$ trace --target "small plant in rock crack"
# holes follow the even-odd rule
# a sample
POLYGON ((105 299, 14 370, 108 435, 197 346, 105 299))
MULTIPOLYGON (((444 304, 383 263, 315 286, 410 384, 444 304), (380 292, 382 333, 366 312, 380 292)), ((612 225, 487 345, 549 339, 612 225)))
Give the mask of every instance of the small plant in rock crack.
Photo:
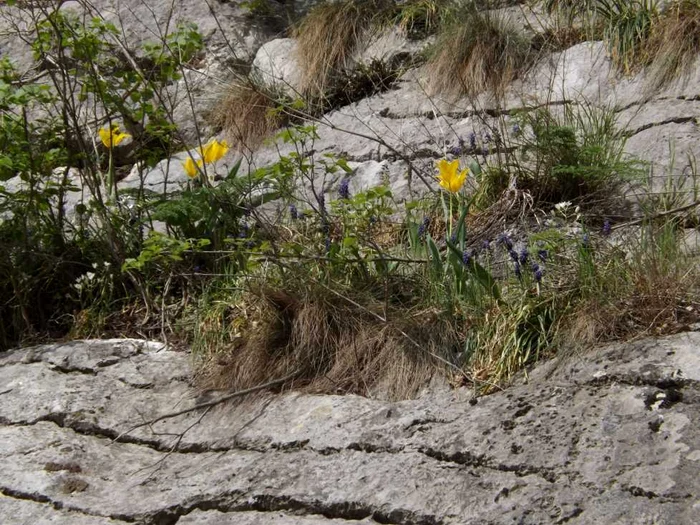
POLYGON ((453 4, 450 0, 410 0, 402 3, 396 7, 398 12, 394 16, 392 21, 396 23, 400 29, 404 31, 409 38, 416 39, 423 39, 435 33, 446 19, 453 4))
POLYGON ((342 0, 337 2, 325 2, 315 5, 299 24, 296 30, 299 59, 302 65, 302 83, 304 92, 314 96, 321 96, 333 82, 333 77, 349 67, 353 61, 353 55, 357 51, 362 40, 368 36, 368 32, 376 29, 376 22, 386 19, 387 8, 394 4, 385 0, 342 0))
POLYGON ((535 206, 547 209, 560 202, 570 201, 586 210, 595 210, 596 214, 603 216, 614 208, 618 214, 625 208, 620 189, 626 184, 640 181, 643 173, 642 164, 624 153, 626 138, 624 132, 617 128, 616 112, 611 108, 597 108, 586 103, 565 105, 564 110, 556 114, 548 110, 537 109, 524 112, 518 116, 518 124, 523 133, 509 138, 511 148, 500 168, 506 170, 519 189, 526 190, 532 197, 535 206))
POLYGON ((622 71, 627 74, 633 73, 648 62, 648 42, 659 19, 659 2, 655 0, 597 0, 595 8, 595 16, 602 23, 604 37, 611 57, 616 66, 622 71))
POLYGON ((661 13, 658 22, 653 25, 648 43, 649 55, 649 67, 647 75, 647 89, 653 91, 661 88, 673 80, 679 77, 686 81, 693 70, 693 65, 700 51, 700 0, 678 0, 667 4, 661 13))
POLYGON ((527 71, 535 57, 530 39, 499 13, 492 11, 481 11, 472 2, 460 9, 452 11, 449 21, 442 25, 427 65, 430 75, 430 87, 433 92, 455 97, 466 95, 473 98, 483 92, 488 91, 497 96, 502 95, 507 85, 527 71))

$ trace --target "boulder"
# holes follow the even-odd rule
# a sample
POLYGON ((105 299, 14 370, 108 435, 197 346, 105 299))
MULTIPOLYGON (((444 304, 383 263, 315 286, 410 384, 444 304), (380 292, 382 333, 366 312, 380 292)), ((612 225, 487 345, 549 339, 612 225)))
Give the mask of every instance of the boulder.
POLYGON ((302 76, 297 57, 297 45, 295 40, 290 38, 282 38, 269 41, 259 48, 252 65, 252 75, 257 78, 265 84, 280 90, 293 99, 299 97, 302 87, 302 76))

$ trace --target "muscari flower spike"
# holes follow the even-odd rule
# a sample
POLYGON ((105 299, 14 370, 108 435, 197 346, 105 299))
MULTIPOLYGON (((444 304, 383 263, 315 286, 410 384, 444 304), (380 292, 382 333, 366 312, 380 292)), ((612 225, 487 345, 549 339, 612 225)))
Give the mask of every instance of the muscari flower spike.
POLYGON ((609 219, 605 219, 602 229, 602 236, 606 236, 610 235, 611 231, 611 223, 609 219))
POLYGON ((506 249, 510 251, 511 250, 513 249, 513 244, 511 240, 507 234, 503 233, 498 237, 497 242, 500 244, 504 245, 506 249))
POLYGON ((527 261, 529 254, 529 253, 526 247, 524 247, 520 253, 519 256, 519 262, 524 265, 527 261))
POLYGON ((296 220, 299 219, 299 213, 297 207, 293 204, 292 203, 289 207, 290 216, 292 220, 296 220))
POLYGON ((462 261, 465 266, 468 266, 471 261, 472 257, 472 253, 468 250, 464 250, 462 257, 462 261))
POLYGON ((350 180, 348 177, 344 177, 341 182, 339 186, 338 193, 341 199, 346 199, 346 200, 350 198, 350 193, 349 186, 350 180))
POLYGON ((543 271, 541 267, 536 263, 533 263, 532 268, 536 282, 541 282, 543 275, 543 271))
POLYGON ((418 237, 422 239, 425 235, 428 228, 430 224, 430 219, 429 217, 425 217, 419 226, 417 233, 418 237))

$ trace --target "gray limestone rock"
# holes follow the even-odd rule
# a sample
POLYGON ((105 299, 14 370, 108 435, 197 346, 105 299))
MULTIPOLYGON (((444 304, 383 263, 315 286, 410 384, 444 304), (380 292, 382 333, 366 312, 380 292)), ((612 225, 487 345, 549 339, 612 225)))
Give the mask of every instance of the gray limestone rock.
POLYGON ((126 433, 133 425, 217 396, 214 392, 197 392, 191 385, 190 357, 160 344, 134 340, 77 341, 13 351, 0 356, 0 515, 17 517, 12 523, 171 523, 340 525, 344 523, 441 524, 519 523, 626 524, 633 523, 688 524, 700 521, 700 441, 698 403, 700 396, 700 332, 691 332, 668 337, 609 346, 594 352, 540 365, 508 390, 474 400, 468 390, 432 391, 415 400, 393 403, 354 396, 316 396, 292 394, 217 406, 207 411, 192 412, 126 433))
POLYGON ((273 39, 262 45, 258 50, 252 64, 252 74, 258 78, 264 83, 279 89, 293 99, 300 96, 302 77, 297 58, 297 49, 296 40, 289 38, 273 39))

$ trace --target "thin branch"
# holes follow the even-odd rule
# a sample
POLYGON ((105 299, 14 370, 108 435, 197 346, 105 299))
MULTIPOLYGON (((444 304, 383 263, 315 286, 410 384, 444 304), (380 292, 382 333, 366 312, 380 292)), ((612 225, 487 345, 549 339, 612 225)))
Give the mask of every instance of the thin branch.
POLYGON ((299 370, 295 372, 282 378, 260 385, 228 394, 214 400, 208 402, 197 404, 192 407, 173 412, 167 413, 147 421, 134 426, 123 432, 114 438, 113 442, 117 442, 124 436, 129 434, 135 430, 146 426, 150 426, 160 421, 176 417, 188 413, 202 409, 207 409, 235 398, 244 396, 276 386, 280 385, 299 375, 299 370))
POLYGON ((640 224, 646 221, 653 220, 667 216, 687 211, 693 208, 700 206, 700 200, 697 200, 692 203, 684 206, 662 212, 649 216, 645 216, 623 223, 617 225, 610 228, 613 230, 621 229, 622 228, 640 224))

